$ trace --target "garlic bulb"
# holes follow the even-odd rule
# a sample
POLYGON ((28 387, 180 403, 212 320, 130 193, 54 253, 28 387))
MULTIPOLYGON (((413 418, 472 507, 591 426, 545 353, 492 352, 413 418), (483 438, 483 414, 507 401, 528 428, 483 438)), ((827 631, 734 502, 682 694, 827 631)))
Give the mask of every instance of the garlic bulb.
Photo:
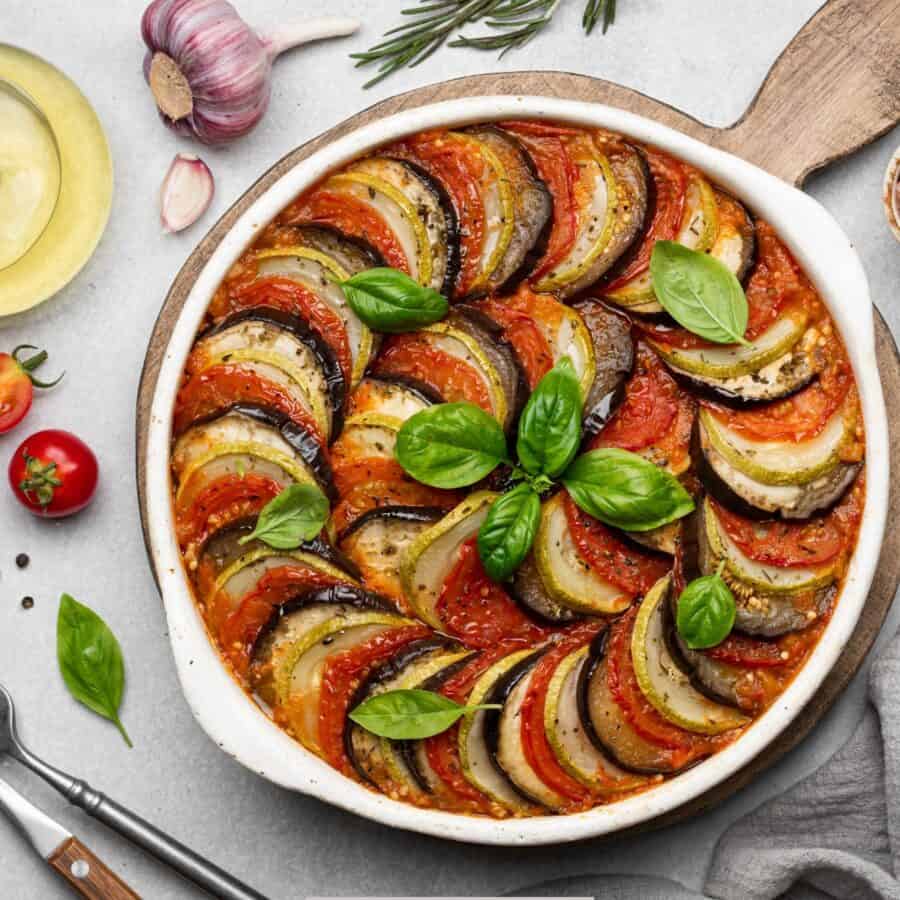
POLYGON ((143 14, 141 27, 144 41, 148 48, 144 62, 144 73, 164 122, 182 135, 195 137, 207 144, 224 143, 246 134, 260 121, 268 106, 271 90, 271 64, 279 54, 301 43, 353 33, 359 25, 355 20, 344 18, 323 18, 277 28, 265 33, 252 30, 227 0, 153 0, 143 14))
POLYGON ((206 211, 212 200, 214 192, 214 179, 208 166, 197 156, 179 153, 175 157, 163 181, 160 194, 160 216, 162 225, 165 231, 171 233, 180 231, 190 226, 206 211))
POLYGON ((900 242, 900 147, 895 152, 890 162, 885 176, 883 201, 887 218, 895 238, 900 242))

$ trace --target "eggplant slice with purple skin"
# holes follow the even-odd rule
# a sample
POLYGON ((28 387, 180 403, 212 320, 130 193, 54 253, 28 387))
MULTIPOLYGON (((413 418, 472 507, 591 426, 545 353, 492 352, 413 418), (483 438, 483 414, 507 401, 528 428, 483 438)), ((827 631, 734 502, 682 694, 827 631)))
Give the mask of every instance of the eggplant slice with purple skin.
POLYGON ((584 404, 584 431, 586 437, 595 435, 605 426, 623 399, 625 382, 633 370, 635 352, 631 322, 627 315, 593 298, 584 298, 573 304, 573 308, 579 313, 593 342, 595 361, 595 378, 587 393, 584 404))
POLYGON ((550 596, 545 587, 533 555, 529 553, 514 573, 512 582, 508 587, 509 593, 517 603, 538 620, 552 624, 566 624, 581 618, 578 612, 559 603, 550 596))
MULTIPOLYGON (((543 255, 552 225, 553 202, 550 192, 538 174, 534 163, 521 142, 515 136, 491 124, 466 128, 462 133, 480 141, 502 166, 510 188, 513 213, 513 223, 504 252, 492 270, 479 279, 478 288, 471 296, 509 293, 526 278, 543 255)), ((508 227, 508 222, 495 223, 508 227)))
POLYGON ((275 378, 300 400, 320 426, 324 436, 332 441, 341 430, 348 390, 342 369, 330 345, 301 316, 270 307, 254 307, 232 315, 203 332, 198 338, 195 349, 204 351, 211 363, 230 363, 255 366, 263 377, 275 378))

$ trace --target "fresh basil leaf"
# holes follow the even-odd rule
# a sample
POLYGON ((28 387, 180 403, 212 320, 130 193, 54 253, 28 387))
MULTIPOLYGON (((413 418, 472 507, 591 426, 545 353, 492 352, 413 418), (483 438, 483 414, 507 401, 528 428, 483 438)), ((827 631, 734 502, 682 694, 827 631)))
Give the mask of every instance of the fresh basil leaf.
POLYGON ((134 746, 118 715, 125 683, 124 662, 120 646, 114 634, 100 617, 88 607, 77 602, 69 594, 62 594, 60 601, 57 623, 57 655, 59 668, 66 686, 73 697, 94 712, 114 723, 128 746, 134 746))
POLYGON ((694 503, 690 495, 672 475, 636 454, 616 448, 604 448, 586 453, 578 457, 563 475, 562 481, 575 503, 588 514, 612 526, 631 531, 648 531, 682 517, 694 509, 694 503))
POLYGON ((291 484, 264 506, 259 515, 254 530, 240 539, 239 543, 243 545, 255 539, 261 540, 273 548, 285 550, 296 549, 303 541, 310 540, 318 535, 325 523, 329 514, 329 503, 322 491, 314 484, 291 484))
POLYGON ((680 635, 691 649, 701 649, 713 647, 722 642, 732 630, 736 612, 734 596, 728 586, 718 573, 697 578, 690 582, 680 596, 677 603, 676 626, 680 635))
POLYGON ((517 454, 522 467, 531 475, 541 474, 554 477, 562 473, 573 459, 581 439, 582 396, 577 376, 569 358, 565 355, 539 382, 529 398, 521 415, 518 428, 517 454))
POLYGON ((452 489, 472 485, 491 472, 507 455, 506 440, 502 429, 495 419, 475 404, 464 402, 437 404, 408 418, 399 431, 395 449, 395 456, 402 467, 415 479, 430 486, 452 489))
POLYGON ((683 327, 707 340, 718 343, 748 343, 744 338, 748 320, 748 305, 744 291, 734 274, 721 262, 708 254, 692 250, 676 242, 668 241, 657 241, 652 250, 650 268, 654 292, 661 305, 683 327))
POLYGON ((447 314, 449 307, 448 301, 440 294, 431 288, 422 286, 408 275, 396 269, 380 267, 363 271, 340 283, 345 296, 352 309, 367 326, 380 332, 393 333, 408 332, 440 320, 447 314))
POLYGON ((481 709, 493 709, 500 708, 499 704, 489 704, 474 706, 462 706, 439 694, 421 689, 398 689, 374 695, 356 707, 349 714, 350 719, 375 735, 396 740, 408 740, 423 739, 440 733, 446 730, 465 714, 481 709))
POLYGON ((541 506, 539 497, 528 483, 522 483, 493 502, 478 532, 477 545, 482 564, 489 577, 498 582, 505 580, 512 574, 525 558, 534 540, 540 520, 541 506))

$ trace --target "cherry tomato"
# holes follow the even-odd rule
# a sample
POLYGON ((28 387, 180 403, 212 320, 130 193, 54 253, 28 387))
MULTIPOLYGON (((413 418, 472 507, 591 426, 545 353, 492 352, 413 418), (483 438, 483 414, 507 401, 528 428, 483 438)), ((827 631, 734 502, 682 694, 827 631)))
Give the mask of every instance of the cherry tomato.
POLYGON ((98 464, 95 455, 87 445, 72 433, 61 430, 45 430, 33 434, 20 445, 11 459, 8 472, 10 485, 16 498, 30 511, 39 516, 54 518, 69 516, 85 508, 93 498, 98 482, 98 464))
POLYGON ((32 404, 34 387, 49 388, 57 384, 63 375, 51 382, 44 382, 37 379, 33 373, 47 358, 47 351, 40 351, 27 359, 20 359, 20 354, 27 349, 38 350, 32 345, 23 344, 15 348, 11 354, 0 352, 0 434, 8 432, 26 416, 32 404))

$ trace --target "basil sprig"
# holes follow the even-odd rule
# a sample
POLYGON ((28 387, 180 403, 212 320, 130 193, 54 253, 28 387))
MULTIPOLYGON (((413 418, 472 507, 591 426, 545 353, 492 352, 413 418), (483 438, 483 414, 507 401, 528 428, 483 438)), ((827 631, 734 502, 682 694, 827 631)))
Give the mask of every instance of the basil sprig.
POLYGON ((570 359, 563 356, 537 385, 523 411, 518 424, 517 454, 520 466, 508 460, 505 435, 496 420, 475 404, 464 402, 435 405, 410 417, 399 430, 395 454, 402 467, 420 482, 443 489, 470 486, 485 477, 502 461, 512 466, 511 480, 521 482, 494 502, 479 530, 477 544, 484 570, 495 582, 509 578, 527 555, 536 536, 540 520, 540 495, 560 479, 580 509, 608 524, 630 531, 647 531, 680 518, 695 509, 691 496, 672 475, 636 454, 618 449, 595 450, 574 458, 581 439, 582 401, 580 386, 570 359))
POLYGON ((698 252, 672 241, 657 241, 652 250, 650 268, 654 293, 662 306, 680 325, 703 338, 716 343, 748 343, 744 337, 748 320, 748 306, 744 290, 732 271, 718 260, 706 253, 698 252))
POLYGON ((721 565, 716 573, 697 578, 689 583, 678 599, 676 617, 676 628, 690 649, 703 649, 715 646, 722 642, 731 631, 735 620, 736 608, 733 594, 721 575, 721 565))
POLYGON ((257 538, 275 549, 288 550, 297 548, 303 541, 310 540, 318 535, 325 523, 329 514, 329 503, 322 491, 313 483, 289 485, 262 508, 253 531, 239 540, 241 546, 257 538))
POLYGON ((431 288, 422 286, 408 275, 396 269, 380 267, 363 271, 339 283, 350 306, 361 320, 372 329, 387 333, 399 333, 411 331, 438 321, 446 315, 449 308, 448 301, 439 293, 431 288))
POLYGON ((349 714, 350 719, 375 735, 395 740, 413 740, 426 738, 444 732, 465 714, 484 709, 500 709, 500 704, 487 704, 471 706, 463 706, 439 694, 430 691, 417 689, 398 689, 374 695, 353 709, 349 714))
POLYGON ((520 483, 515 488, 499 497, 491 506, 478 532, 477 545, 482 564, 489 577, 496 581, 502 581, 510 577, 524 559, 532 545, 538 529, 541 511, 540 498, 529 483, 520 483))
POLYGON ((588 514, 612 526, 631 531, 649 531, 682 517, 694 509, 693 499, 681 484, 667 472, 637 454, 615 448, 603 448, 586 453, 577 458, 564 474, 562 481, 575 503, 588 514))
POLYGON ((133 746, 130 738, 118 715, 125 686, 125 673, 123 656, 117 639, 101 617, 88 607, 79 603, 66 593, 61 596, 57 622, 57 655, 59 668, 66 687, 74 698, 92 711, 114 723, 129 748, 133 746))
POLYGON ((520 417, 518 429, 517 453, 521 465, 527 473, 555 478, 564 471, 576 454, 581 438, 582 399, 580 385, 573 366, 568 357, 562 357, 552 370, 542 378, 529 398, 520 417))
POLYGON ((437 404, 417 413, 404 422, 398 433, 395 454, 402 467, 417 480, 433 487, 453 489, 472 485, 487 475, 501 462, 507 459, 506 437, 496 419, 474 404, 466 402, 437 404))

